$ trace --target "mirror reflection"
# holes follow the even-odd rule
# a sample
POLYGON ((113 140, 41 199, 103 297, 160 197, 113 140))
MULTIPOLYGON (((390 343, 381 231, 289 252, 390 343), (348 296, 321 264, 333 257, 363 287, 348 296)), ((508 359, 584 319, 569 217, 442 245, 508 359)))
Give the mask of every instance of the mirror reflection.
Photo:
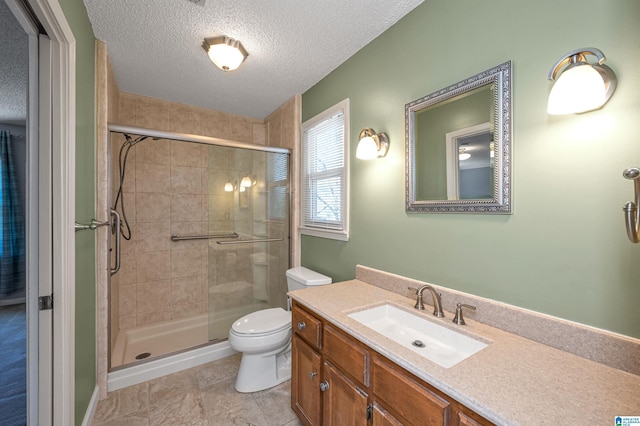
POLYGON ((407 162, 406 209, 410 212, 510 213, 509 177, 510 173, 510 61, 408 104, 405 109, 407 162))

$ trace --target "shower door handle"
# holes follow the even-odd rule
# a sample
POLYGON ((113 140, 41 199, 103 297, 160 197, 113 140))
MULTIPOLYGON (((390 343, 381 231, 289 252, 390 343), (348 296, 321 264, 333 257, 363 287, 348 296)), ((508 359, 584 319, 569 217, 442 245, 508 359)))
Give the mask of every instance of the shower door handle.
POLYGON ((115 247, 116 251, 115 258, 115 266, 110 269, 110 274, 113 275, 119 271, 121 263, 121 221, 120 214, 116 210, 112 209, 111 211, 112 221, 112 226, 115 228, 113 232, 114 232, 116 236, 115 247))

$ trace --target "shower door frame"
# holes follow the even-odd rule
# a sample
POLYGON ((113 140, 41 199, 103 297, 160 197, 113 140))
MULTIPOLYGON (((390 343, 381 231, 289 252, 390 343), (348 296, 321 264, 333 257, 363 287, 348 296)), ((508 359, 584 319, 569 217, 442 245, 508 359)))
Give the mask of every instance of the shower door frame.
MULTIPOLYGON (((293 226, 293 217, 291 214, 293 192, 292 187, 293 182, 292 169, 293 159, 291 158, 293 153, 291 149, 285 148, 262 145, 258 145, 225 139, 192 134, 172 132, 131 126, 108 123, 106 133, 106 138, 108 145, 107 151, 111 153, 111 133, 126 133, 155 138, 198 143, 210 145, 244 149, 255 151, 274 153, 289 154, 288 175, 288 200, 290 212, 289 217, 289 239, 291 245, 291 238, 293 226)), ((99 311, 107 313, 105 321, 107 329, 103 331, 107 333, 106 357, 107 365, 111 366, 111 311, 110 307, 111 299, 110 291, 111 281, 109 270, 111 266, 104 271, 107 275, 108 299, 109 306, 104 309, 99 311)), ((292 249, 290 246, 288 264, 292 265, 293 260, 292 249)), ((111 232, 108 243, 111 247, 111 232)), ((107 266, 111 260, 108 254, 107 266)), ((109 208, 111 208, 111 201, 109 198, 109 208)), ((123 365, 122 368, 127 368, 127 365, 123 365)), ((113 175, 109 170, 109 176, 113 175)), ((111 371, 110 367, 107 371, 111 371)))

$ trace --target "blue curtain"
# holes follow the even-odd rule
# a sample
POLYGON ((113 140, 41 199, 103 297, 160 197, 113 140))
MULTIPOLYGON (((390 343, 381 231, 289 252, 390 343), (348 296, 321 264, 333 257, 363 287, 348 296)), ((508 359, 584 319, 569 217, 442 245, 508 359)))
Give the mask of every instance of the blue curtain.
POLYGON ((6 296, 22 288, 23 279, 25 271, 25 246, 24 227, 17 184, 12 156, 12 151, 9 132, 0 131, 0 252, 0 296, 6 296))

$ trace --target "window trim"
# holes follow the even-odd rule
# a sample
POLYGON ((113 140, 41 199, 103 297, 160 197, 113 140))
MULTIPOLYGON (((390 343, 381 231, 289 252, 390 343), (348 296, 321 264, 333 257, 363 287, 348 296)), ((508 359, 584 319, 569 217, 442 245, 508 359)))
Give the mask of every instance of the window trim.
POLYGON ((298 227, 300 234, 342 241, 349 241, 350 192, 350 100, 347 98, 304 122, 301 127, 301 142, 300 159, 301 165, 300 188, 300 194, 299 198, 300 204, 299 226, 298 227), (304 207, 306 190, 304 170, 304 158, 305 143, 304 138, 305 130, 325 120, 340 111, 344 114, 343 154, 344 158, 344 194, 342 198, 344 204, 343 211, 342 230, 323 229, 305 226, 305 222, 304 207))

